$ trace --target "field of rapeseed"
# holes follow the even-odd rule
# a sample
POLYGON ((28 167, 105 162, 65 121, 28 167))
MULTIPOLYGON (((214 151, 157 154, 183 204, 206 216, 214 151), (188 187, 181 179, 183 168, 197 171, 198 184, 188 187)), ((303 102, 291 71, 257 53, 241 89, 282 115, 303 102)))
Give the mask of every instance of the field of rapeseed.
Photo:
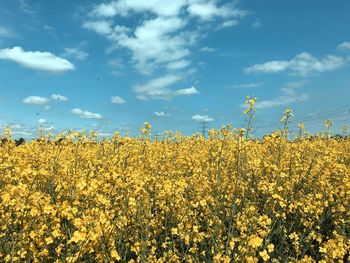
MULTIPOLYGON (((246 130, 236 130, 226 126, 217 131, 210 131, 208 140, 198 135, 187 137, 166 133, 162 140, 154 141, 149 138, 150 127, 147 123, 140 138, 121 137, 117 134, 109 141, 97 142, 95 134, 86 135, 82 132, 62 134, 56 138, 43 137, 17 147, 9 138, 2 141, 0 149, 0 261, 13 262, 226 262, 340 262, 349 260, 350 244, 350 139, 301 138, 290 142, 279 132, 260 140, 246 140, 246 130)), ((289 119, 287 111, 283 120, 289 119)), ((254 111, 249 107, 247 114, 254 111)))

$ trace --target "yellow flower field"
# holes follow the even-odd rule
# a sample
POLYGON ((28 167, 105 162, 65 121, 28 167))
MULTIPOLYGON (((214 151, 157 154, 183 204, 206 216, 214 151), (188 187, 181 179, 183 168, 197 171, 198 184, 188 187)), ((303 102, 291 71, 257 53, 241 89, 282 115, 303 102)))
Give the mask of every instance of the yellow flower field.
POLYGON ((350 139, 301 139, 291 142, 274 134, 261 140, 245 140, 244 131, 238 132, 228 127, 215 131, 211 131, 208 140, 198 135, 189 137, 167 134, 159 141, 151 141, 147 134, 151 126, 146 125, 141 138, 119 137, 118 133, 109 141, 95 142, 95 134, 86 137, 83 132, 66 134, 55 139, 44 137, 17 147, 13 141, 3 140, 0 149, 0 260, 8 262, 222 262, 298 262, 339 262, 349 260, 350 241, 350 139))

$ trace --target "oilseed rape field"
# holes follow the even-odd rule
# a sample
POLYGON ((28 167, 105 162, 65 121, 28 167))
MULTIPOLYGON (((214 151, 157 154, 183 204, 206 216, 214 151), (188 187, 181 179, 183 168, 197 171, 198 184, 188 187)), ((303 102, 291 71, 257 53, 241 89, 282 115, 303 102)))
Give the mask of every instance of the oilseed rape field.
POLYGON ((248 100, 245 112, 248 122, 247 129, 235 129, 227 125, 218 130, 210 130, 207 139, 198 134, 187 136, 165 132, 161 140, 150 139, 151 126, 146 122, 139 138, 116 135, 110 140, 97 141, 96 133, 70 132, 52 138, 50 134, 18 146, 10 138, 10 130, 1 142, 0 155, 0 260, 4 262, 345 262, 349 261, 350 245, 350 140, 345 138, 311 137, 303 133, 298 139, 290 140, 285 135, 292 112, 288 109, 281 120, 285 128, 259 140, 250 139, 251 122, 255 113, 253 100, 248 100))

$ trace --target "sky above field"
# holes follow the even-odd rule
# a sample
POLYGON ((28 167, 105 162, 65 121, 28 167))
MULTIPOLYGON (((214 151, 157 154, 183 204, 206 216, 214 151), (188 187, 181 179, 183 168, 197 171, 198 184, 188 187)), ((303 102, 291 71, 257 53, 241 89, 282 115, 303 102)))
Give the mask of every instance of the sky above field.
POLYGON ((279 121, 284 108, 294 109, 295 119, 291 126, 293 132, 298 122, 304 121, 306 129, 315 132, 324 130, 322 122, 330 117, 334 122, 334 132, 340 133, 342 125, 350 125, 350 4, 348 0, 271 1, 161 0, 78 1, 0 0, 0 129, 10 125, 15 137, 36 137, 39 126, 55 133, 71 128, 75 130, 92 129, 99 131, 102 136, 111 136, 115 130, 135 136, 144 121, 150 122, 154 132, 161 132, 166 129, 180 131, 186 135, 199 131, 203 120, 209 128, 218 128, 228 123, 236 127, 244 126, 243 105, 246 95, 256 96, 258 113, 254 124, 258 137, 280 127, 279 121))

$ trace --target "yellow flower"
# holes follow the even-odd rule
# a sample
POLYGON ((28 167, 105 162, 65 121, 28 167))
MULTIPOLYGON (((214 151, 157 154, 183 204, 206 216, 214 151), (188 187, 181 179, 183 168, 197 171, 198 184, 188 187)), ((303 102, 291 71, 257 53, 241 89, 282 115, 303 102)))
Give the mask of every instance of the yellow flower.
POLYGON ((269 244, 267 247, 268 252, 270 253, 274 251, 274 244, 269 244))
POLYGON ((172 228, 171 231, 172 235, 178 235, 178 229, 176 228, 172 228))
POLYGON ((264 251, 260 251, 259 254, 263 259, 264 261, 268 261, 270 258, 270 257, 267 252, 266 250, 262 250, 264 251))
POLYGON ((253 247, 254 248, 260 247, 262 245, 263 241, 263 239, 258 236, 254 235, 250 237, 249 241, 249 245, 253 247))
POLYGON ((46 238, 45 237, 45 241, 47 245, 54 243, 53 242, 53 238, 50 236, 46 238))
POLYGON ((75 231, 73 235, 73 236, 70 241, 73 242, 77 243, 81 241, 84 241, 86 237, 86 233, 84 232, 75 231))
POLYGON ((117 261, 121 259, 120 255, 118 253, 114 248, 111 252, 111 257, 116 260, 117 260, 117 261))

